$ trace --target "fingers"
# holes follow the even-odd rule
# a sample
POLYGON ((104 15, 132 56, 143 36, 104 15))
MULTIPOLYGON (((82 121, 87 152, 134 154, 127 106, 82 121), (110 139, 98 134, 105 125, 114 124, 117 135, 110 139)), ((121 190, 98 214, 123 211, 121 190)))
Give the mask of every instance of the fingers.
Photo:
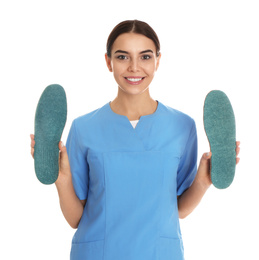
POLYGON ((34 160, 34 148, 31 148, 31 154, 34 160))
POLYGON ((34 159, 34 148, 35 144, 34 135, 32 134, 30 135, 31 141, 31 154, 34 159))
POLYGON ((35 144, 34 137, 34 135, 32 134, 30 135, 31 141, 31 147, 33 148, 35 144))
MULTIPOLYGON (((67 160, 68 156, 66 150, 66 148, 63 143, 63 142, 60 141, 59 144, 59 149, 62 155, 61 156, 65 157, 67 160)), ((34 159, 34 153, 35 139, 34 141, 35 136, 32 134, 30 135, 31 141, 31 154, 34 159)))
POLYGON ((239 148, 240 144, 240 141, 237 141, 236 144, 236 166, 239 162, 240 160, 241 159, 237 157, 239 155, 240 151, 240 146, 239 148))
POLYGON ((237 141, 236 144, 236 151, 237 157, 240 151, 240 146, 239 148, 240 144, 240 141, 237 141))
MULTIPOLYGON (((240 147, 239 147, 241 142, 239 141, 237 141, 236 143, 236 163, 237 165, 240 161, 240 159, 241 158, 237 157, 239 155, 240 151, 240 147)), ((201 163, 203 160, 204 162, 209 159, 211 158, 212 154, 211 152, 207 153, 204 153, 201 159, 201 163)))

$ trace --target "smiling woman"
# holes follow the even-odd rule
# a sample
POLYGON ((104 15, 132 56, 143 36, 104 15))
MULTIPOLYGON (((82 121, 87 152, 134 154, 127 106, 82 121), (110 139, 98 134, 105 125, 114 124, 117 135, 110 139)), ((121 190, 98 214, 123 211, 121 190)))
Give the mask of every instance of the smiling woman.
POLYGON ((115 80, 118 84, 118 96, 109 104, 115 113, 126 115, 131 120, 138 120, 141 115, 151 114, 156 110, 157 102, 150 97, 149 90, 148 88, 158 67, 161 56, 160 51, 160 43, 156 33, 147 23, 136 20, 128 20, 120 23, 113 29, 108 38, 106 46, 107 48, 107 52, 105 56, 108 68, 114 75, 115 80), (138 108, 135 104, 138 103, 138 108))
MULTIPOLYGON (((184 260, 184 255, 182 237, 178 218, 184 218, 190 214, 199 203, 204 194, 211 184, 209 166, 211 154, 204 153, 197 172, 197 139, 196 128, 194 120, 185 114, 151 98, 149 91, 149 87, 159 66, 161 57, 159 40, 153 29, 146 23, 135 20, 121 22, 115 27, 108 38, 105 58, 108 69, 112 72, 118 87, 118 93, 114 100, 93 111, 75 119, 72 124, 68 137, 66 147, 60 145, 60 170, 56 185, 63 214, 70 225, 77 230, 73 238, 71 252, 71 260, 89 259, 94 260, 117 260, 121 259, 136 260, 146 259, 151 260, 184 260)), ((35 142, 32 137, 32 154, 35 142)))

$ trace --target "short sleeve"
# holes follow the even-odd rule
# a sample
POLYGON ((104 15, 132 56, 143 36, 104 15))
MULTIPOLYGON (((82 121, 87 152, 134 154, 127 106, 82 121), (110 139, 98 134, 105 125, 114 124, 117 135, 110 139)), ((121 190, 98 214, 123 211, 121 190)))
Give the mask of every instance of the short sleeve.
POLYGON ((71 127, 67 140, 66 145, 72 176, 73 185, 77 196, 80 200, 84 200, 87 199, 88 188, 89 180, 88 176, 89 174, 89 167, 87 162, 86 157, 82 151, 82 148, 80 144, 80 140, 78 140, 78 138, 75 119, 74 120, 71 127))
POLYGON ((189 136, 183 153, 180 159, 180 161, 177 174, 177 194, 178 196, 182 194, 185 190, 189 188, 194 180, 195 177, 197 172, 197 134, 195 122, 193 120, 193 122, 189 136))

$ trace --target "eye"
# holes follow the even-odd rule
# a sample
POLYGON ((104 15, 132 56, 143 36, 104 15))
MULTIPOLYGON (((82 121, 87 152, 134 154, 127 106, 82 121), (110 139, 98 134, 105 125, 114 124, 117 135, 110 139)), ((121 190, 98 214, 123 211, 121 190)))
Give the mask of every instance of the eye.
POLYGON ((124 55, 121 55, 117 56, 117 59, 122 60, 126 60, 127 58, 128 57, 124 55))
POLYGON ((144 55, 141 57, 143 60, 147 60, 151 58, 151 56, 149 55, 144 55))

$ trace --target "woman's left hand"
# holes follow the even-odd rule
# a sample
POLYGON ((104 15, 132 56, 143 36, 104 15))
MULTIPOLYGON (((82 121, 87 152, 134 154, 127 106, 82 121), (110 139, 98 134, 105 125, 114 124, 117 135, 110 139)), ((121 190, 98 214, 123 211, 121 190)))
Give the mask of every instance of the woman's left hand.
MULTIPOLYGON (((212 184, 210 172, 210 161, 212 154, 211 152, 207 153, 204 153, 200 161, 200 164, 198 168, 197 177, 202 184, 206 187, 208 187, 212 184)), ((236 145, 236 164, 238 164, 240 160, 241 159, 237 157, 239 155, 240 149, 240 142, 238 141, 237 140, 236 145)))

